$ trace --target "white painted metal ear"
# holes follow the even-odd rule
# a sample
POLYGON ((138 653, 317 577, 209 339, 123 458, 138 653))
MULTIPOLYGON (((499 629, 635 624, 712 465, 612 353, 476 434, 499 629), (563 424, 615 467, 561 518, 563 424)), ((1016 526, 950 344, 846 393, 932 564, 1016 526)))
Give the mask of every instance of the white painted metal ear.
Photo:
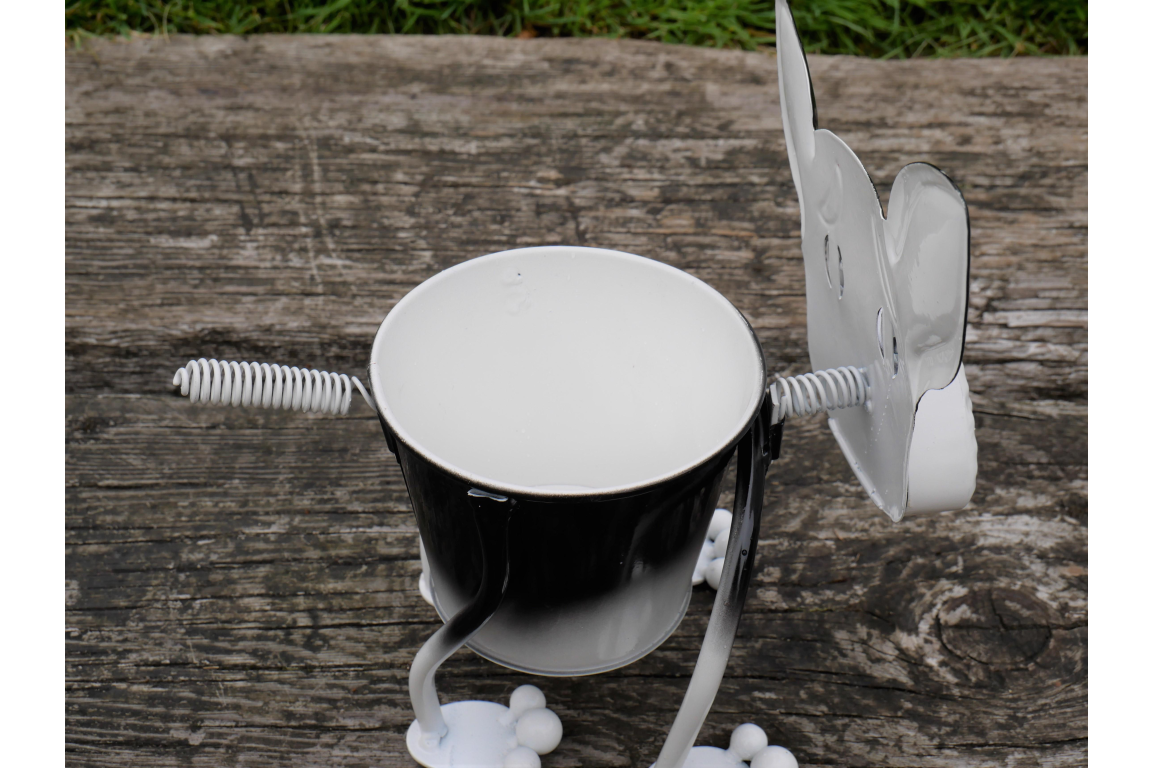
POLYGON ((777 46, 781 108, 791 170, 800 200, 802 244, 806 281, 809 351, 813 370, 851 366, 865 370, 870 392, 870 406, 837 411, 829 416, 829 425, 860 482, 876 504, 896 521, 908 511, 941 511, 964 507, 975 489, 976 441, 966 378, 961 364, 968 298, 969 232, 966 203, 956 186, 939 169, 921 162, 904 167, 894 181, 886 219, 868 173, 852 150, 835 134, 818 128, 816 107, 806 60, 786 1, 776 0, 777 46))

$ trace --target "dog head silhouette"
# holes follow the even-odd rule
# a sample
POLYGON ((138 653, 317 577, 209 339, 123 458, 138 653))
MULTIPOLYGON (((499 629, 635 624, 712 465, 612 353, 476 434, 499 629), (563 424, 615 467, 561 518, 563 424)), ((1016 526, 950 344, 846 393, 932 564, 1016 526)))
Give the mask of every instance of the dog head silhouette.
POLYGON ((975 489, 976 443, 967 383, 961 363, 968 301, 969 229, 966 204, 959 190, 943 172, 927 163, 913 163, 901 169, 893 184, 886 218, 870 176, 852 150, 837 135, 818 127, 816 106, 807 63, 787 2, 776 0, 777 54, 781 109, 791 171, 800 200, 802 245, 806 279, 809 352, 814 371, 848 365, 865 369, 870 389, 869 407, 835 411, 828 421, 846 458, 875 503, 896 521, 907 511, 940 511, 963 508, 975 489))

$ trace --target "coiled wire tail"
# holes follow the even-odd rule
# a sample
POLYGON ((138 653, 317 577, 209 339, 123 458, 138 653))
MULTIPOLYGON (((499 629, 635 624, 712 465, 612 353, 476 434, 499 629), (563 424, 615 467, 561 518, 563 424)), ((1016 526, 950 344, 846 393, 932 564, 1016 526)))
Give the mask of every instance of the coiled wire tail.
POLYGON ((852 367, 840 367, 807 373, 793 377, 778 377, 769 387, 769 394, 772 404, 771 423, 776 424, 791 416, 801 416, 858 406, 870 406, 869 389, 864 369, 852 367))
POLYGON ((349 411, 353 388, 357 389, 371 409, 376 412, 374 399, 357 377, 344 374, 264 363, 225 361, 201 358, 189 362, 175 373, 172 385, 180 387, 181 395, 190 397, 190 401, 233 406, 258 406, 266 408, 344 415, 349 411))

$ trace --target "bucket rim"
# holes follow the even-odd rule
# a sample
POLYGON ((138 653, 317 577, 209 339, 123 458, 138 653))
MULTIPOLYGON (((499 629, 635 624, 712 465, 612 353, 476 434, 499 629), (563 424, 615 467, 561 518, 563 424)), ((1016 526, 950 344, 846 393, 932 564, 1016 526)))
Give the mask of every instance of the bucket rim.
POLYGON ((734 448, 760 414, 766 394, 767 372, 759 339, 745 316, 722 294, 706 282, 678 268, 656 260, 622 251, 581 246, 552 245, 512 249, 491 253, 461 262, 438 273, 419 284, 397 302, 382 322, 375 336, 367 373, 378 408, 378 415, 382 425, 397 441, 442 471, 473 487, 509 497, 546 501, 601 500, 635 495, 693 472, 719 455, 734 448), (560 252, 569 253, 573 251, 642 262, 647 267, 673 273, 719 298, 740 321, 751 340, 750 348, 754 351, 758 378, 757 395, 748 402, 737 424, 721 443, 689 463, 655 476, 623 485, 583 489, 551 489, 505 482, 468 471, 438 456, 415 439, 394 417, 383 396, 384 386, 378 359, 380 349, 390 321, 403 304, 415 300, 432 285, 481 261, 514 255, 548 255, 560 252))

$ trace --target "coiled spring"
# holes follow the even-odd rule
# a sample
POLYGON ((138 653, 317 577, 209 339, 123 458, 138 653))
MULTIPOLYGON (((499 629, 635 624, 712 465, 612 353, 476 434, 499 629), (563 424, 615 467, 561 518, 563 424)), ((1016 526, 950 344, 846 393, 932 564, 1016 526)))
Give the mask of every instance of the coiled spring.
POLYGON ((181 395, 188 396, 191 401, 234 406, 259 406, 266 408, 345 415, 349 410, 353 388, 357 388, 371 409, 376 410, 373 398, 356 376, 273 364, 210 360, 200 358, 177 370, 172 385, 179 386, 181 395))
POLYGON ((790 416, 801 416, 868 404, 868 385, 864 370, 852 367, 840 367, 807 373, 793 377, 780 377, 769 386, 769 394, 772 404, 771 422, 775 425, 790 416))
MULTIPOLYGON (((177 371, 172 382, 189 401, 234 406, 259 406, 265 408, 347 415, 354 386, 372 410, 376 411, 374 399, 357 377, 344 374, 264 363, 227 361, 201 358, 189 362, 177 371)), ((774 425, 789 417, 807 415, 863 405, 868 403, 868 384, 862 368, 840 367, 808 373, 793 377, 779 377, 768 388, 772 406, 771 420, 774 425)))

